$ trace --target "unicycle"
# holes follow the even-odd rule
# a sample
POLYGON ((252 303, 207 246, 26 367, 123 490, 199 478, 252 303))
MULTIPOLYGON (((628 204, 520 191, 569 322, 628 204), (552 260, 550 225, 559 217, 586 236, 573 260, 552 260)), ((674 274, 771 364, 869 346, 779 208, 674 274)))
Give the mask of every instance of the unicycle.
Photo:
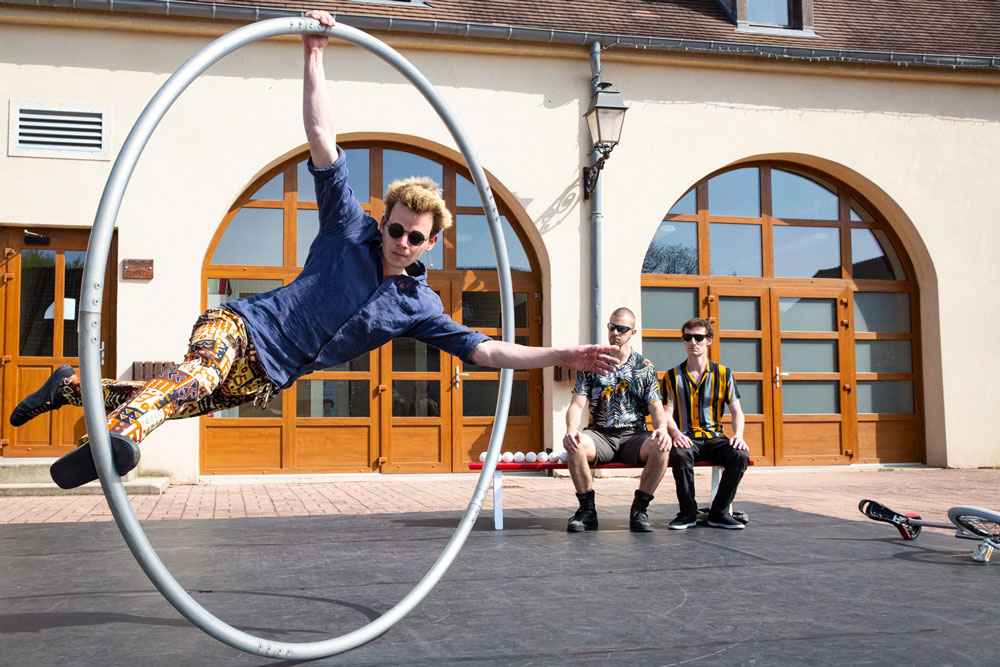
POLYGON ((951 523, 925 521, 916 513, 903 514, 895 511, 882 504, 872 500, 864 499, 859 502, 859 510, 871 519, 889 523, 895 526, 905 541, 917 538, 922 527, 956 529, 955 537, 980 541, 973 549, 972 557, 975 562, 988 563, 995 549, 1000 549, 1000 512, 969 506, 955 506, 948 510, 948 517, 951 523))

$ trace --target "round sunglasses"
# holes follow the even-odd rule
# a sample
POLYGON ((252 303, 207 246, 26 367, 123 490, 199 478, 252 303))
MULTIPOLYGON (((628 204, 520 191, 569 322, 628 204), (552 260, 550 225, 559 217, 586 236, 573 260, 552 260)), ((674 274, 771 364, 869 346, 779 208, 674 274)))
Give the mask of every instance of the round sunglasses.
MULTIPOLYGON (((397 239, 402 237, 405 232, 404 227, 398 223, 389 223, 386 227, 388 233, 391 238, 397 239)), ((428 239, 421 232, 415 231, 411 231, 406 235, 411 246, 418 246, 425 242, 428 239)))

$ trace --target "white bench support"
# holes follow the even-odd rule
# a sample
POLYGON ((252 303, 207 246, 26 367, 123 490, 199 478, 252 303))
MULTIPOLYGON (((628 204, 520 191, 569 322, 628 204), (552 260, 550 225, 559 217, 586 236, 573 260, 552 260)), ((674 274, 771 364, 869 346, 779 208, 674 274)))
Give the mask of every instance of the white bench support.
MULTIPOLYGON (((495 469, 493 476, 494 529, 499 531, 504 529, 503 520, 503 492, 502 471, 499 469, 495 469)), ((711 466, 712 473, 711 488, 711 499, 714 500, 717 492, 721 476, 721 472, 722 468, 718 466, 711 466)), ((731 504, 729 510, 731 513, 731 504)))

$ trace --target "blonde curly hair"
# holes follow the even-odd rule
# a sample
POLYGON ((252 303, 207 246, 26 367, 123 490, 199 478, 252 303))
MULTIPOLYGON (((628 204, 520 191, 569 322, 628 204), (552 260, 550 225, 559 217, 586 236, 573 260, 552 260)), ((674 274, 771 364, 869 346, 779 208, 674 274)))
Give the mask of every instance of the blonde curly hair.
POLYGON ((390 183, 384 195, 385 215, 387 220, 395 203, 401 203, 415 213, 433 213, 432 237, 449 228, 453 222, 452 214, 447 208, 442 197, 442 192, 437 183, 428 177, 412 177, 404 179, 397 180, 390 183))

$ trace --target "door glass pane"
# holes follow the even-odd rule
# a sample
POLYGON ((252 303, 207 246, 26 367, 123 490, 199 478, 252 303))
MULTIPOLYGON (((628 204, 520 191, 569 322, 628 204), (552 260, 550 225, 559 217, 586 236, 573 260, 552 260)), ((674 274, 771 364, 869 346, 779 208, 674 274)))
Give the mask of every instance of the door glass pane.
POLYGON ((643 337, 642 342, 642 349, 641 354, 648 360, 653 363, 657 371, 662 373, 680 364, 687 359, 685 346, 680 338, 657 338, 643 337))
MULTIPOLYGON (((463 415, 467 417, 476 416, 495 416, 499 387, 499 380, 466 380, 462 382, 463 402, 463 415)), ((512 387, 509 416, 516 417, 529 415, 529 388, 527 380, 515 380, 512 387)))
POLYGON ((216 308, 229 301, 267 292, 282 286, 282 281, 274 279, 248 279, 208 278, 207 283, 207 300, 208 308, 216 308))
POLYGON ((914 412, 913 388, 913 381, 859 381, 857 396, 859 413, 873 414, 908 414, 914 412))
POLYGON ((301 380, 296 382, 296 417, 369 417, 370 399, 369 384, 367 380, 301 380))
MULTIPOLYGON (((279 172, 267 182, 251 196, 251 200, 273 200, 280 201, 284 198, 283 177, 283 172, 279 172)), ((310 184, 312 180, 310 176, 310 184)))
POLYGON ((740 404, 744 414, 762 414, 762 385, 761 381, 756 381, 738 380, 738 387, 740 394, 740 404))
POLYGON ((230 408, 219 410, 210 415, 214 418, 276 418, 280 419, 282 417, 283 393, 275 393, 273 398, 266 409, 262 410, 258 408, 251 402, 230 408))
MULTIPOLYGON (((463 363, 461 368, 462 372, 495 372, 498 370, 494 367, 478 366, 470 361, 463 363)), ((515 336, 514 342, 517 344, 528 346, 529 340, 528 336, 515 336)), ((502 336, 490 336, 494 340, 500 340, 502 336)))
POLYGON ((872 279, 905 280, 906 276, 898 256, 884 231, 867 229, 851 229, 853 277, 857 279, 872 279))
POLYGON ((698 288, 666 288, 642 287, 641 294, 642 327, 646 329, 666 329, 679 331, 681 326, 690 319, 699 315, 698 300, 698 288))
POLYGON ((751 225, 724 223, 710 223, 710 270, 712 275, 741 276, 762 276, 761 229, 759 225, 751 225))
POLYGON ((212 264, 219 265, 282 266, 283 209, 242 208, 229 223, 213 255, 212 264))
POLYGON ((781 372, 839 372, 837 340, 781 340, 781 372))
POLYGON ((850 198, 851 220, 854 221, 862 221, 871 222, 875 221, 874 216, 862 205, 854 199, 850 198))
POLYGON ((74 357, 78 356, 79 343, 78 338, 78 324, 79 300, 83 270, 86 252, 67 250, 65 254, 65 271, 63 325, 63 335, 64 355, 74 357))
MULTIPOLYGON (((457 267, 461 269, 495 269, 497 265, 492 237, 486 215, 456 215, 456 247, 457 267)), ((531 271, 531 266, 526 253, 518 237, 505 217, 501 215, 500 219, 511 270, 531 271)))
POLYGON ((838 381, 783 381, 782 386, 782 409, 785 414, 839 414, 839 400, 838 381))
POLYGON ((436 380, 394 380, 392 384, 392 417, 425 417, 429 416, 436 417, 440 416, 440 382, 436 380))
POLYGON ((760 331, 760 299, 756 297, 719 297, 719 328, 730 331, 760 331))
POLYGON ((642 273, 698 275, 698 265, 697 222, 663 221, 659 226, 648 249, 643 262, 642 273))
POLYGON ((382 191, 384 192, 392 181, 414 177, 430 177, 440 188, 443 181, 443 168, 441 164, 422 156, 410 153, 388 149, 383 149, 383 178, 382 191))
POLYGON ((811 178, 799 174, 772 168, 772 215, 776 218, 782 218, 820 220, 839 220, 838 196, 835 191, 811 178))
MULTIPOLYGON (((367 148, 345 149, 348 171, 348 184, 359 203, 370 203, 370 154, 367 148)), ((301 161, 298 166, 298 201, 316 201, 314 179, 306 167, 306 161, 301 161)), ((435 181, 440 184, 440 177, 435 181)))
POLYGON ((721 363, 729 367, 735 372, 761 372, 761 347, 760 340, 754 339, 723 339, 717 343, 720 347, 721 363))
POLYGON ((459 206, 482 207, 482 201, 473 181, 460 174, 456 174, 456 204, 459 206))
POLYGON ((729 216, 760 217, 759 170, 755 167, 732 170, 714 177, 708 181, 709 214, 713 216, 729 216))
MULTIPOLYGON (((496 292, 462 292, 462 321, 465 326, 472 328, 498 328, 502 327, 501 318, 501 303, 500 294, 496 292)), ((524 292, 515 292, 513 296, 514 306, 514 328, 526 328, 528 324, 528 294, 524 292)))
POLYGON ((420 341, 409 338, 395 338, 392 344, 392 370, 396 372, 437 372, 440 368, 440 351, 420 341))
POLYGON ((892 373, 912 373, 912 350, 910 341, 872 340, 857 340, 855 346, 856 372, 892 373))
POLYGON ((854 294, 855 330, 859 332, 897 332, 904 333, 910 331, 910 296, 909 292, 894 293, 872 292, 858 292, 854 294))
POLYGON ((783 297, 779 300, 781 331, 836 331, 836 305, 834 299, 797 298, 783 297))
POLYGON ((329 372, 363 372, 369 370, 369 354, 366 353, 348 362, 335 366, 325 368, 324 371, 329 372))
POLYGON ((678 215, 694 215, 697 213, 696 198, 696 191, 693 187, 679 199, 669 211, 669 214, 678 215))
POLYGON ((792 226, 775 226, 773 230, 774 252, 774 272, 776 277, 825 278, 841 278, 841 266, 839 230, 831 228, 792 226))
POLYGON ((20 321, 19 326, 19 355, 24 356, 52 356, 55 313, 55 268, 56 254, 55 250, 21 249, 20 321))
POLYGON ((297 266, 304 266, 311 245, 318 233, 319 229, 318 210, 299 209, 296 211, 297 217, 297 266))

